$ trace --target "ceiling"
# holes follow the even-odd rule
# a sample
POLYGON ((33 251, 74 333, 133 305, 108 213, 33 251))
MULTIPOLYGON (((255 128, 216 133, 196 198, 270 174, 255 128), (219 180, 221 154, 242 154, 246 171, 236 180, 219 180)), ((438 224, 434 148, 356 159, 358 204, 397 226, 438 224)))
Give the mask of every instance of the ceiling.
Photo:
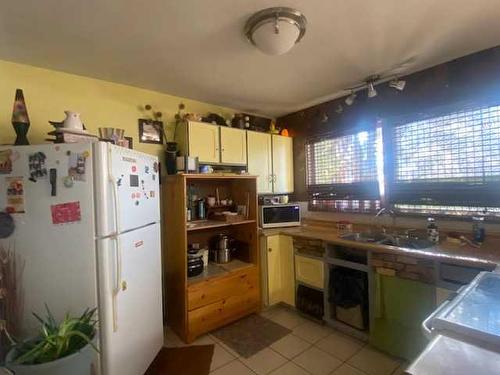
POLYGON ((500 44, 500 7, 497 0, 456 1, 452 0, 381 0, 374 2, 363 0, 254 0, 250 1, 220 0, 150 0, 146 1, 128 0, 24 0, 20 1, 3 1, 0 5, 0 58, 136 86, 269 116, 283 115, 344 94, 344 89, 375 73, 405 73, 417 71, 461 56, 500 44), (309 20, 305 38, 287 54, 280 56, 266 56, 246 41, 242 32, 246 19, 256 11, 272 6, 289 6, 301 10, 309 20))

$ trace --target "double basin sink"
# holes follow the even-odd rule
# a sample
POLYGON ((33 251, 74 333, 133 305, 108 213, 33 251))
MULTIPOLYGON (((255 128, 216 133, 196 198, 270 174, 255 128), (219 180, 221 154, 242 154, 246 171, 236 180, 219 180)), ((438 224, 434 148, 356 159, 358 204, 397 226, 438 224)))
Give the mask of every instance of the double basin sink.
POLYGON ((427 239, 423 239, 405 234, 406 235, 380 233, 364 232, 352 232, 340 236, 341 239, 355 242, 370 243, 382 245, 386 245, 409 249, 416 250, 431 249, 435 244, 427 239))

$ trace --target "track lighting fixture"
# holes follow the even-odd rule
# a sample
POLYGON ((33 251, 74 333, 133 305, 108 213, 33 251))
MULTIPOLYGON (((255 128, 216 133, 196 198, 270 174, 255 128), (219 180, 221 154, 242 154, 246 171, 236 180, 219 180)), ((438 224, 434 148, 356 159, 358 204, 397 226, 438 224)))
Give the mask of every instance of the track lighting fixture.
POLYGON ((351 94, 345 99, 345 103, 349 106, 351 106, 354 102, 357 96, 357 94, 353 91, 351 91, 351 94))
POLYGON ((395 78, 389 82, 389 87, 393 88, 399 91, 403 91, 405 87, 406 83, 406 81, 395 78))
POLYGON ((373 97, 377 96, 377 92, 374 87, 373 81, 368 81, 367 84, 367 95, 369 98, 373 98, 373 97))

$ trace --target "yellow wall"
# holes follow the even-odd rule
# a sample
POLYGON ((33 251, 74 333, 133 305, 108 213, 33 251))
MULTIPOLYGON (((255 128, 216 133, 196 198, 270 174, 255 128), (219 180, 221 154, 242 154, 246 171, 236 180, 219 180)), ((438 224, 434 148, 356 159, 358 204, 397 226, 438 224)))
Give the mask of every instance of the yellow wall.
POLYGON ((64 119, 64 110, 72 110, 80 113, 87 130, 98 136, 98 127, 115 127, 125 129, 125 136, 132 136, 134 140, 134 149, 161 156, 162 146, 142 143, 138 142, 138 118, 144 118, 144 114, 139 110, 140 105, 149 104, 163 112, 164 123, 168 122, 168 128, 171 129, 174 116, 181 101, 186 104, 186 111, 203 114, 210 112, 219 113, 228 119, 234 110, 148 90, 75 75, 8 62, 0 60, 0 144, 12 144, 16 138, 11 123, 12 109, 16 87, 23 89, 31 124, 28 137, 31 144, 45 143, 46 133, 54 129, 47 120, 60 121, 64 119))

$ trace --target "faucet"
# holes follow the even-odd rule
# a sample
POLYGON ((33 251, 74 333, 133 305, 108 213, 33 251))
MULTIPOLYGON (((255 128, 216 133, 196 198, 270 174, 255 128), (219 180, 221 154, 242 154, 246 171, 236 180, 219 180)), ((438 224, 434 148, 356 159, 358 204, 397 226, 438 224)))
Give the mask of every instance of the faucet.
POLYGON ((377 211, 375 217, 383 216, 381 215, 387 214, 391 216, 391 217, 395 217, 396 215, 396 213, 391 209, 386 208, 388 207, 384 207, 377 211))

